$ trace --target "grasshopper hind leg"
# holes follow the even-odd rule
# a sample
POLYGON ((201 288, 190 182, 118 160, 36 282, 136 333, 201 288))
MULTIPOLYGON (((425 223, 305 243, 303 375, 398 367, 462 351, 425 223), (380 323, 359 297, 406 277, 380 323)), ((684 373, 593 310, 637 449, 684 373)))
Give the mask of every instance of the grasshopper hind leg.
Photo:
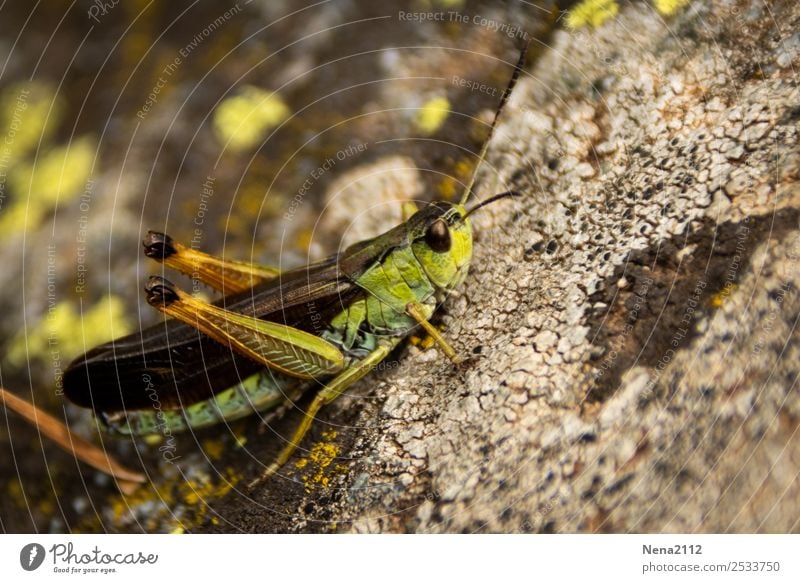
POLYGON ((164 233, 149 231, 143 242, 144 252, 147 257, 200 281, 218 291, 226 293, 234 293, 246 290, 258 284, 278 276, 280 272, 279 268, 247 262, 230 260, 210 255, 193 248, 182 245, 164 233))
POLYGON ((331 402, 344 392, 347 388, 367 374, 388 355, 397 343, 394 339, 388 339, 379 343, 378 347, 363 359, 355 363, 340 373, 325 385, 316 396, 304 414, 304 418, 278 456, 258 478, 249 483, 248 487, 252 488, 263 482, 279 471, 281 467, 287 463, 294 453, 311 426, 319 410, 325 405, 331 402))
POLYGON ((295 328, 229 310, 193 297, 163 278, 152 276, 145 287, 148 303, 168 315, 198 330, 207 336, 260 364, 287 375, 303 379, 318 378, 338 373, 344 369, 345 361, 343 354, 336 346, 319 337, 295 328))

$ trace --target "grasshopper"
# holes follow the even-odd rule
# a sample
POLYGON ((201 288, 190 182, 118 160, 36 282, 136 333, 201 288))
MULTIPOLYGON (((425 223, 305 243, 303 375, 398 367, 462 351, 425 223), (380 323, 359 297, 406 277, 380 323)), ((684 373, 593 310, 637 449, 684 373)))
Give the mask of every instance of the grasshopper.
POLYGON ((294 434, 274 461, 249 485, 253 486, 273 475, 290 459, 322 407, 331 402, 383 360, 418 325, 427 332, 450 360, 460 362, 459 356, 429 320, 448 294, 464 282, 472 258, 471 214, 486 205, 518 193, 506 191, 468 209, 466 205, 500 115, 524 64, 527 51, 523 49, 496 111, 470 182, 459 203, 436 201, 420 209, 412 203, 403 204, 403 223, 379 236, 358 243, 319 262, 286 271, 262 265, 221 259, 180 244, 165 234, 150 232, 143 242, 145 255, 228 295, 211 304, 194 297, 164 278, 152 276, 145 286, 148 303, 172 318, 164 323, 99 346, 73 361, 64 373, 64 394, 75 404, 93 409, 109 431, 129 435, 161 434, 209 426, 273 409, 316 386, 320 387, 294 434))

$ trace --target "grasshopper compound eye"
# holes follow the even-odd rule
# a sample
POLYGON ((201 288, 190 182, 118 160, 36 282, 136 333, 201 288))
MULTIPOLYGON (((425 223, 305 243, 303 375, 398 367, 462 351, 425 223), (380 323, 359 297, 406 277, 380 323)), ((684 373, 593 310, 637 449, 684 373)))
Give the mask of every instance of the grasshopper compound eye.
POLYGON ((432 250, 438 253, 444 253, 449 252, 452 244, 449 229, 444 220, 438 219, 428 227, 425 233, 425 241, 432 250))

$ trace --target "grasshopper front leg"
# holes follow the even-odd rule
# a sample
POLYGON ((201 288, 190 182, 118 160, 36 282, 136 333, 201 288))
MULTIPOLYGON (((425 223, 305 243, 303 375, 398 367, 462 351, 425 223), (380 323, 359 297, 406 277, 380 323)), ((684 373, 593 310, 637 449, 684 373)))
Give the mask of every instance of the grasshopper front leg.
POLYGON ((451 347, 439 332, 426 318, 422 306, 416 302, 411 302, 406 307, 406 313, 422 326, 425 331, 431 336, 448 358, 455 364, 459 364, 463 362, 464 358, 458 355, 456 351, 451 347))
POLYGON ((349 387, 367 374, 390 353, 395 343, 387 341, 382 343, 363 359, 355 363, 340 373, 322 388, 305 412, 305 416, 289 441, 278 456, 257 479, 253 480, 248 486, 252 488, 274 475, 291 457, 306 434, 320 409, 325 405, 333 401, 349 387))

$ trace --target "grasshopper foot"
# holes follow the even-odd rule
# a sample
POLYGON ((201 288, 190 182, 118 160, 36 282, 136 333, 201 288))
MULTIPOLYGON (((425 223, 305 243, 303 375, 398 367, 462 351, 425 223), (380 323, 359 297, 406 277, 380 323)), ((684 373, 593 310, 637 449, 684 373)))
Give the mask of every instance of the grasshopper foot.
POLYGON ((151 276, 144 288, 147 295, 147 303, 155 307, 164 306, 168 306, 179 299, 178 293, 174 285, 169 281, 163 278, 156 276, 151 276))
POLYGON ((162 261, 175 254, 177 250, 171 237, 163 233, 153 231, 149 231, 147 236, 142 240, 145 256, 158 261, 162 261))
POLYGON ((454 353, 453 355, 449 357, 451 361, 454 365, 458 367, 458 366, 462 365, 469 360, 470 360, 470 357, 466 357, 461 355, 457 353, 454 353))
POLYGON ((454 365, 457 370, 464 370, 473 363, 476 362, 479 357, 480 356, 471 354, 466 356, 457 355, 458 361, 454 360, 452 361, 454 365))

